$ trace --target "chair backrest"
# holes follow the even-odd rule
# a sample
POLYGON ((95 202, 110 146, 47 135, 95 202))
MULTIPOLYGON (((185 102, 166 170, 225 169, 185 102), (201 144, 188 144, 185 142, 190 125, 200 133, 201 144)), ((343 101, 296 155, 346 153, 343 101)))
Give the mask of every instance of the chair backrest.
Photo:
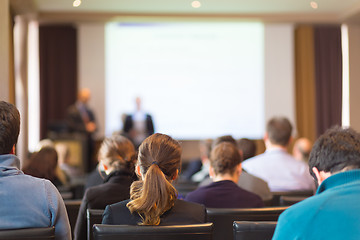
POLYGON ((65 205, 68 215, 70 225, 71 229, 71 233, 73 234, 77 218, 81 203, 81 200, 66 200, 64 201, 65 205))
POLYGON ((288 207, 268 207, 264 208, 245 208, 241 209, 219 208, 207 208, 207 221, 214 223, 214 240, 232 240, 233 238, 232 229, 234 221, 277 221, 279 215, 288 207))
POLYGON ((280 192, 272 192, 273 196, 272 202, 272 206, 282 206, 280 200, 281 197, 284 196, 300 196, 306 198, 304 197, 309 197, 314 195, 314 194, 313 190, 304 190, 300 191, 296 191, 280 192))
POLYGON ((308 198, 310 196, 280 196, 280 200, 279 201, 281 206, 290 206, 294 204, 304 200, 308 198))
POLYGON ((102 222, 102 216, 104 212, 104 210, 102 209, 87 209, 87 239, 89 240, 93 240, 94 238, 92 231, 94 223, 95 224, 101 224, 102 222))
POLYGON ((110 225, 94 224, 94 236, 95 240, 113 240, 117 239, 128 240, 191 240, 212 240, 213 223, 206 223, 204 224, 183 225, 163 226, 141 226, 119 225, 110 225))
POLYGON ((271 240, 275 230, 277 222, 275 221, 254 222, 248 221, 234 221, 233 226, 233 232, 234 240, 271 240))
POLYGON ((53 227, 48 227, 44 228, 36 228, 18 229, 4 230, 0 230, 0 240, 54 240, 55 238, 55 228, 53 227))

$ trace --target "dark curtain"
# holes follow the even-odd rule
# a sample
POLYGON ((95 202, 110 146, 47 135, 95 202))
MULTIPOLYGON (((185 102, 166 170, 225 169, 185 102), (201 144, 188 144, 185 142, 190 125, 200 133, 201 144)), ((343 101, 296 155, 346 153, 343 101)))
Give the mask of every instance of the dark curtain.
POLYGON ((51 126, 56 128, 56 124, 60 129, 63 124, 68 106, 72 104, 76 101, 77 87, 77 30, 72 26, 53 25, 51 26, 40 26, 39 30, 40 68, 40 135, 41 139, 47 137, 48 128, 51 126))
POLYGON ((340 26, 316 26, 314 30, 315 60, 315 67, 316 105, 316 116, 317 136, 321 135, 329 128, 335 125, 341 125, 342 103, 342 60, 341 37, 341 30, 340 26))

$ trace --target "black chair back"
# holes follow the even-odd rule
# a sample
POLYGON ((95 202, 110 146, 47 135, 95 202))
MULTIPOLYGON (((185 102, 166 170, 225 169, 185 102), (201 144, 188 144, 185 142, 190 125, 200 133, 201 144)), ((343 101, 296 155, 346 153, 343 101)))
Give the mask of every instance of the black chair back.
POLYGON ((233 238, 232 229, 234 221, 277 221, 279 215, 288 207, 268 207, 264 208, 245 208, 241 209, 219 208, 207 208, 207 221, 214 223, 214 240, 232 240, 233 238))
POLYGON ((89 240, 93 240, 94 238, 94 236, 92 232, 93 226, 95 224, 101 224, 102 222, 102 216, 104 212, 104 210, 102 209, 87 209, 87 239, 89 240))
POLYGON ((44 228, 36 228, 18 229, 4 230, 0 230, 0 240, 54 240, 55 238, 55 228, 53 227, 48 227, 44 228))
POLYGON ((72 236, 73 234, 74 230, 80 207, 81 204, 81 200, 66 200, 64 201, 65 205, 68 215, 72 236))
POLYGON ((212 240, 213 223, 206 223, 204 224, 184 225, 162 226, 141 226, 119 225, 110 225, 94 224, 94 236, 95 240, 113 240, 117 239, 128 240, 191 240, 212 240))
POLYGON ((296 197, 294 196, 303 197, 309 197, 314 195, 314 194, 313 190, 303 190, 301 191, 297 191, 279 192, 272 192, 273 196, 272 202, 272 206, 282 206, 280 200, 281 197, 284 196, 289 196, 296 197))
POLYGON ((234 221, 233 226, 233 232, 234 240, 271 240, 273 236, 276 226, 277 222, 271 221, 272 222, 267 221, 261 222, 239 221, 234 221))
POLYGON ((290 206, 301 201, 302 201, 309 197, 307 196, 280 196, 280 205, 283 206, 290 206))

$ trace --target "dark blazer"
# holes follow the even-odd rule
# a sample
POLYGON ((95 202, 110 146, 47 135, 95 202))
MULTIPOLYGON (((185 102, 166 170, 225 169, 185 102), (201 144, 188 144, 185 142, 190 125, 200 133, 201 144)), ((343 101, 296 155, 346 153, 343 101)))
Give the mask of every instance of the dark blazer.
POLYGON ((235 183, 229 180, 214 182, 206 186, 200 187, 194 191, 187 194, 185 198, 186 201, 194 202, 198 203, 203 204, 208 208, 250 208, 263 207, 264 204, 261 198, 257 195, 241 188, 235 183))
MULTIPOLYGON (((66 120, 68 128, 69 131, 72 132, 87 133, 86 127, 80 112, 77 107, 76 105, 71 105, 67 110, 67 118, 66 120)), ((95 122, 95 116, 92 110, 88 108, 86 108, 86 111, 89 117, 89 121, 91 122, 95 122)))
MULTIPOLYGON (((146 125, 147 135, 149 136, 153 134, 154 132, 154 127, 153 123, 152 118, 149 114, 146 114, 146 121, 145 119, 146 125)), ((132 115, 127 115, 125 121, 124 125, 123 130, 127 135, 133 127, 133 122, 132 115)))
POLYGON ((74 240, 82 240, 87 238, 87 230, 86 209, 105 209, 106 206, 110 204, 116 203, 129 198, 130 196, 130 187, 134 179, 134 177, 132 173, 124 171, 115 171, 109 175, 104 184, 88 188, 85 193, 80 207, 74 232, 74 240))
MULTIPOLYGON (((205 223, 207 218, 206 211, 205 207, 202 205, 188 202, 177 199, 173 207, 162 215, 160 225, 173 225, 192 224, 205 223)), ((129 210, 126 205, 130 200, 125 200, 125 201, 107 206, 103 215, 103 224, 122 225, 137 225, 142 222, 142 220, 138 213, 131 214, 129 210)))

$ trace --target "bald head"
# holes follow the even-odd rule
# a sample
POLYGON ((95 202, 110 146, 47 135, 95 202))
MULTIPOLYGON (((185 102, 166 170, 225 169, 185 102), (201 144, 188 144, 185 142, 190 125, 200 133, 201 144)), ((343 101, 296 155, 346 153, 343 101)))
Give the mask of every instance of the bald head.
POLYGON ((84 88, 80 90, 78 94, 78 101, 79 101, 85 104, 88 102, 91 96, 91 92, 90 89, 86 88, 84 88))
POLYGON ((306 138, 299 138, 295 143, 293 149, 293 155, 297 160, 302 161, 308 161, 310 153, 312 148, 312 144, 310 140, 306 138))

